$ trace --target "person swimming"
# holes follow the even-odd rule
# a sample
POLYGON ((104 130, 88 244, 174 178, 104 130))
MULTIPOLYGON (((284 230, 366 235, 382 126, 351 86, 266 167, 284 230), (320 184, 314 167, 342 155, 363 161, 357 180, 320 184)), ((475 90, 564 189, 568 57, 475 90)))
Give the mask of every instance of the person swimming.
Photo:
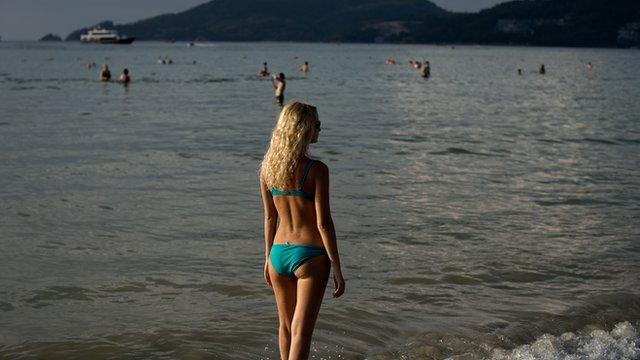
POLYGON ((173 60, 171 59, 167 56, 163 57, 158 57, 157 63, 160 64, 173 64, 173 60))
POLYGON ((390 57, 386 59, 385 62, 386 65, 393 65, 397 62, 392 58, 390 57))
POLYGON ((275 93, 276 103, 278 106, 282 107, 284 102, 284 93, 286 85, 285 77, 285 73, 279 73, 279 75, 273 75, 271 78, 272 83, 275 89, 275 93))
POLYGON ((130 82, 131 78, 130 80, 129 72, 127 68, 125 68, 117 80, 125 85, 126 85, 130 82))
POLYGON ((544 64, 541 64, 538 71, 539 73, 539 74, 543 75, 546 74, 546 69, 544 64))
POLYGON ((517 71, 518 75, 521 75, 519 76, 523 75, 522 69, 520 68, 518 68, 517 71))
POLYGON ((425 61, 424 65, 422 68, 421 72, 421 76, 424 78, 429 78, 431 74, 430 67, 430 63, 429 61, 425 61))
POLYGON ((587 68, 588 70, 592 70, 593 68, 593 66, 591 62, 588 62, 587 64, 587 68))
POLYGON ((261 67, 259 71, 259 75, 263 77, 268 76, 269 74, 267 67, 267 62, 264 62, 262 67, 261 67))
POLYGON ((307 153, 310 145, 318 142, 321 126, 316 107, 294 101, 284 107, 272 133, 269 147, 263 158, 260 170, 260 188, 264 211, 264 226, 265 256, 263 276, 266 283, 273 290, 279 317, 279 347, 281 359, 308 359, 312 337, 330 273, 332 273, 335 286, 333 297, 338 298, 345 292, 345 285, 329 203, 329 169, 323 162, 311 159, 307 153))
POLYGON ((104 82, 106 82, 110 81, 111 77, 111 73, 110 72, 107 64, 103 64, 102 69, 100 73, 100 80, 104 82))
POLYGON ((310 71, 310 69, 308 61, 305 61, 303 65, 300 67, 300 71, 304 73, 306 73, 310 71))

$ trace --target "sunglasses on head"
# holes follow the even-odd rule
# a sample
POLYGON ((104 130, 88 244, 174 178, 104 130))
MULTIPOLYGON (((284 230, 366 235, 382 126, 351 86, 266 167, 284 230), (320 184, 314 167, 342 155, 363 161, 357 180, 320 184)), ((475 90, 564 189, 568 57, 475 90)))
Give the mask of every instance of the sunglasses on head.
POLYGON ((320 130, 321 130, 321 123, 318 119, 315 123, 315 129, 320 130))

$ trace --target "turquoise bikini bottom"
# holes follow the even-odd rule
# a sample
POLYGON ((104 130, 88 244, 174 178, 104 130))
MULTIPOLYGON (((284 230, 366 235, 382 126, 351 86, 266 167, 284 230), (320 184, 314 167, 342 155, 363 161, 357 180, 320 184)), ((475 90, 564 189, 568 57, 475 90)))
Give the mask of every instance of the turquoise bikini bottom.
POLYGON ((318 247, 310 245, 298 244, 274 244, 271 249, 269 257, 271 265, 278 274, 289 277, 295 277, 294 273, 297 268, 314 257, 326 254, 326 250, 322 247, 318 247))

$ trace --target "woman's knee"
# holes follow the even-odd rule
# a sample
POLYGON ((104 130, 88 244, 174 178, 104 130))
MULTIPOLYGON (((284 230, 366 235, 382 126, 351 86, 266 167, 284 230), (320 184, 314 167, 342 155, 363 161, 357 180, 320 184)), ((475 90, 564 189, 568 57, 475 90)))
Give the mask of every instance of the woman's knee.
POLYGON ((294 328, 290 334, 293 339, 304 340, 310 340, 312 337, 314 328, 294 328))
POLYGON ((281 334, 284 334, 288 336, 291 336, 292 329, 291 328, 291 323, 289 322, 283 322, 281 321, 279 326, 279 330, 281 334))

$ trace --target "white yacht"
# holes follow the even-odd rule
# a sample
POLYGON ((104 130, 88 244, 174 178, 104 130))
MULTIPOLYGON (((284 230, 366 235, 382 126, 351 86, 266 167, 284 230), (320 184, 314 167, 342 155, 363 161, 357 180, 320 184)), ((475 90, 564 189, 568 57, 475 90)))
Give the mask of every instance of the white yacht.
POLYGON ((109 30, 97 27, 89 30, 87 34, 82 34, 79 40, 83 43, 90 43, 113 44, 130 44, 136 39, 133 37, 119 36, 115 30, 109 30))

